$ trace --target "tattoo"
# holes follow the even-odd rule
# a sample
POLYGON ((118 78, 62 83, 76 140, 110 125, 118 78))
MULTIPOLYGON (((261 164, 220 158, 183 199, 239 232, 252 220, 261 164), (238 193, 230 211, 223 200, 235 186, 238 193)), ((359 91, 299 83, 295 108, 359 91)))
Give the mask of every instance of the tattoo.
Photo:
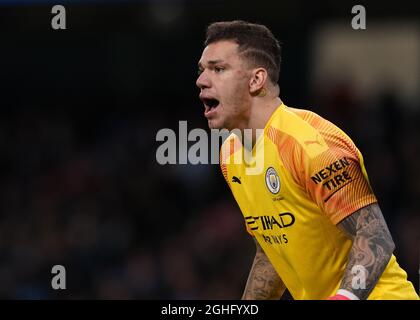
POLYGON ((285 286, 266 255, 257 243, 257 251, 247 282, 242 298, 244 300, 256 300, 279 299, 285 290, 285 286))
POLYGON ((353 244, 349 254, 348 262, 340 288, 347 290, 353 293, 362 300, 367 299, 387 265, 391 256, 395 246, 385 221, 378 204, 376 203, 363 208, 346 218, 337 225, 349 238, 353 240, 353 244), (366 272, 365 284, 365 288, 359 288, 353 284, 354 275, 351 270, 356 266, 362 266, 366 272))

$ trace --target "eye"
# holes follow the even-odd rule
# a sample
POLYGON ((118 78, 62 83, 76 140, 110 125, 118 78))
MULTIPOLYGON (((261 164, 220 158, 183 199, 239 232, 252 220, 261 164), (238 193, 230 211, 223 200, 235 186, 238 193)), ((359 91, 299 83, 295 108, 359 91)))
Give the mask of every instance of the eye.
POLYGON ((198 76, 199 76, 203 73, 203 69, 199 68, 197 72, 198 76))
POLYGON ((214 69, 216 73, 219 73, 225 70, 225 68, 218 66, 217 65, 214 69))

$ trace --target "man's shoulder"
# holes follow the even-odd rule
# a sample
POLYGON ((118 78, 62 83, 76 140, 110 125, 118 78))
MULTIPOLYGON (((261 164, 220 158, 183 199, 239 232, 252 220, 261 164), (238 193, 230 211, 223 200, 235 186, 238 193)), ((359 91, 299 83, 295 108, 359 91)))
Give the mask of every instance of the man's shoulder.
POLYGON ((281 111, 277 116, 272 123, 282 131, 286 131, 298 136, 303 135, 311 134, 324 128, 335 125, 329 121, 313 111, 307 109, 284 106, 281 111))
POLYGON ((285 106, 272 122, 267 130, 267 134, 269 138, 279 145, 288 146, 288 149, 297 148, 302 150, 312 158, 318 155, 328 149, 328 145, 324 137, 323 127, 330 125, 329 122, 317 114, 311 111, 303 109, 292 108, 285 106))

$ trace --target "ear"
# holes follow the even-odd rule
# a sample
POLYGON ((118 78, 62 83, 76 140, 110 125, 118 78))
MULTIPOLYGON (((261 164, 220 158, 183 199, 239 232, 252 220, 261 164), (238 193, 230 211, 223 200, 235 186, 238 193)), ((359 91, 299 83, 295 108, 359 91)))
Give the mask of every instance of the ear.
POLYGON ((267 70, 263 68, 256 68, 251 71, 251 78, 249 84, 250 95, 255 96, 259 94, 266 84, 267 83, 268 75, 267 70))

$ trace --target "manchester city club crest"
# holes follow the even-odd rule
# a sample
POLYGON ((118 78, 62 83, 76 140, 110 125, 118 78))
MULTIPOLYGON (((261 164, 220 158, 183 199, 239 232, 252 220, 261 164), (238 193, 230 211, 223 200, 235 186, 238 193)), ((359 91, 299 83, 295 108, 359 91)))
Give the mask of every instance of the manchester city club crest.
POLYGON ((274 168, 270 167, 271 168, 268 168, 266 172, 265 179, 267 187, 271 193, 276 194, 279 192, 280 188, 280 180, 279 176, 274 168))

